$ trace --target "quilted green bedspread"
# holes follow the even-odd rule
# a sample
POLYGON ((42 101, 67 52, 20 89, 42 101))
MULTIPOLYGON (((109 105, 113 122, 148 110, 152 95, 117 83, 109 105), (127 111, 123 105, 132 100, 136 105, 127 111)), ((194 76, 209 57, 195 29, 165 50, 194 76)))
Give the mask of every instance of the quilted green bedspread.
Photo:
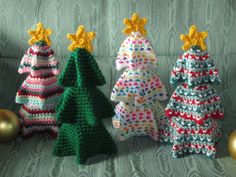
MULTIPOLYGON (((146 137, 137 137, 121 142, 116 141, 119 153, 117 156, 98 156, 91 159, 91 165, 77 165, 75 157, 58 158, 52 156, 52 147, 53 141, 48 135, 37 135, 25 140, 20 137, 10 143, 0 143, 0 177, 120 177, 124 177, 191 176, 209 177, 214 176, 236 176, 236 162, 229 155, 227 151, 227 139, 231 131, 236 128, 236 18, 236 0, 231 0, 0 0, 0 108, 6 108, 17 112, 20 106, 14 103, 16 91, 20 86, 25 77, 17 74, 17 68, 24 53, 28 48, 27 39, 28 41, 27 29, 34 28, 40 20, 47 27, 53 28, 52 47, 55 51, 55 55, 63 67, 69 54, 67 47, 70 42, 66 38, 66 34, 75 32, 79 24, 83 24, 88 31, 96 31, 97 36, 94 42, 94 56, 106 78, 107 84, 100 88, 109 99, 112 88, 121 73, 115 70, 115 60, 119 47, 126 36, 122 34, 123 24, 123 19, 131 16, 133 12, 138 12, 142 17, 146 16, 148 20, 147 28, 148 32, 147 38, 151 41, 159 59, 159 65, 156 71, 165 85, 170 96, 174 89, 169 83, 170 72, 178 57, 182 53, 181 49, 182 43, 179 38, 180 33, 187 33, 189 26, 193 24, 197 25, 199 30, 209 31, 207 42, 209 52, 214 59, 222 81, 217 90, 221 97, 225 108, 225 118, 221 121, 223 129, 223 135, 222 140, 218 147, 218 158, 210 159, 202 155, 191 155, 178 159, 172 159, 171 145, 162 145, 146 137)), ((110 132, 114 137, 115 133, 111 125, 111 119, 104 122, 110 132)))

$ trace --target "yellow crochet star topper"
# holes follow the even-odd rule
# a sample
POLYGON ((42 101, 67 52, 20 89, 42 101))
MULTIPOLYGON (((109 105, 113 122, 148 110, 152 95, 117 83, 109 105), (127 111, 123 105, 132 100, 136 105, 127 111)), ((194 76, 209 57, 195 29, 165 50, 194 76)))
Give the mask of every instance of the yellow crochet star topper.
POLYGON ((96 35, 95 32, 87 32, 85 31, 85 27, 82 25, 80 25, 77 30, 76 33, 77 34, 67 34, 67 38, 72 41, 72 45, 71 43, 68 48, 69 51, 73 51, 77 48, 83 48, 90 52, 90 54, 93 50, 92 40, 94 39, 96 35))
POLYGON ((147 22, 147 18, 145 18, 145 17, 141 19, 137 13, 134 13, 131 18, 131 19, 126 18, 124 19, 124 23, 127 27, 123 30, 123 34, 124 33, 128 35, 132 32, 137 32, 139 31, 144 37, 147 33, 147 32, 145 28, 146 27, 144 27, 147 22))
POLYGON ((203 32, 199 32, 197 31, 197 27, 194 25, 192 25, 189 30, 189 34, 183 35, 185 34, 181 34, 180 37, 180 38, 184 43, 184 45, 182 47, 183 50, 187 50, 194 46, 197 46, 201 48, 201 50, 206 50, 207 48, 205 41, 206 37, 207 39, 208 33, 204 31, 203 32))
POLYGON ((51 44, 50 38, 48 37, 52 34, 52 30, 50 29, 44 29, 44 27, 42 23, 40 21, 37 25, 37 26, 36 30, 28 30, 28 34, 32 36, 32 38, 28 41, 29 45, 32 45, 37 42, 42 41, 46 42, 46 43, 49 47, 51 44))

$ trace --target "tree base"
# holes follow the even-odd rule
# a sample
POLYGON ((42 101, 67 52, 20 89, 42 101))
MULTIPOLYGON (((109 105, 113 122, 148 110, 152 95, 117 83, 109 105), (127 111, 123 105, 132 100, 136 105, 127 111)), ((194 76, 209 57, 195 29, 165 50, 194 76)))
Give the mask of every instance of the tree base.
POLYGON ((63 123, 59 131, 59 135, 55 143, 53 154, 56 156, 69 156, 76 155, 77 157, 77 163, 81 164, 85 164, 87 159, 96 155, 101 154, 116 154, 117 152, 116 146, 109 134, 106 130, 102 123, 99 123, 94 126, 91 126, 87 124, 81 122, 77 124, 63 123))

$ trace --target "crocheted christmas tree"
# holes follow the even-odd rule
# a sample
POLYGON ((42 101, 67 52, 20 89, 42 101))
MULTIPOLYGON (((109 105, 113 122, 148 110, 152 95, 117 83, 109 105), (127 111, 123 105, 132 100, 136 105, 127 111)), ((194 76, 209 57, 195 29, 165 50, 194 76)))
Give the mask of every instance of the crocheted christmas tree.
POLYGON ((207 36, 207 32, 198 32, 196 26, 190 26, 189 34, 180 36, 180 38, 184 43, 182 49, 187 50, 178 60, 171 74, 170 83, 175 85, 179 82, 181 83, 174 92, 169 102, 165 111, 167 116, 170 118, 171 130, 171 136, 173 140, 173 146, 172 150, 174 158, 181 156, 185 153, 203 153, 211 157, 215 157, 216 151, 216 145, 220 137, 220 128, 216 121, 216 119, 223 117, 223 108, 221 104, 220 99, 212 85, 219 84, 220 80, 218 76, 218 70, 215 68, 213 59, 209 55, 206 50, 205 40, 207 36))
POLYGON ((124 24, 128 26, 123 32, 128 35, 120 47, 116 61, 116 69, 119 70, 125 67, 126 69, 117 82, 114 87, 111 94, 111 101, 119 102, 114 110, 116 114, 113 118, 113 125, 118 131, 118 138, 122 139, 126 139, 132 136, 149 136, 155 140, 168 141, 169 133, 166 128, 167 127, 168 120, 165 115, 164 110, 160 103, 157 101, 163 101, 167 99, 167 93, 165 88, 158 76, 153 70, 157 64, 157 59, 153 49, 149 40, 144 37, 147 33, 144 27, 147 21, 146 17, 141 19, 137 13, 134 13, 131 19, 124 19, 124 24))
POLYGON ((52 33, 50 29, 45 29, 42 23, 37 23, 37 29, 28 32, 32 37, 28 42, 31 46, 23 57, 20 64, 18 71, 20 74, 25 73, 30 73, 26 79, 23 83, 18 91, 15 99, 16 103, 23 104, 20 109, 19 113, 22 123, 22 131, 24 136, 30 136, 35 132, 39 132, 50 131, 54 137, 57 135, 58 129, 56 124, 55 113, 55 108, 63 89, 57 85, 57 80, 56 75, 58 75, 60 71, 58 70, 59 65, 58 61, 54 57, 54 51, 50 47, 51 43, 49 37, 50 34, 52 33))
POLYGON ((86 32, 83 26, 79 26, 76 34, 68 34, 68 38, 73 42, 68 48, 72 52, 63 71, 59 77, 59 85, 65 88, 65 92, 63 94, 57 107, 57 120, 61 125, 58 138, 56 140, 53 153, 56 156, 63 156, 76 155, 78 164, 84 164, 88 158, 100 154, 109 154, 118 153, 115 144, 102 122, 102 118, 108 118, 113 116, 114 114, 113 108, 109 101, 97 87, 105 84, 105 79, 96 62, 91 52, 93 48, 91 42, 95 36, 95 32, 86 32))

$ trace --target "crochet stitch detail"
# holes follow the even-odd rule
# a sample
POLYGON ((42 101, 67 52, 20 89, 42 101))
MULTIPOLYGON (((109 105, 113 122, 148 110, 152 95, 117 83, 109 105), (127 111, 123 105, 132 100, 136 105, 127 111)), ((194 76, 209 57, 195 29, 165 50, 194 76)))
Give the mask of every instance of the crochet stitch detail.
POLYGON ((172 154, 175 158, 183 156, 186 153, 202 153, 213 158, 216 156, 216 146, 220 139, 221 133, 221 127, 215 119, 221 119, 224 115, 224 110, 220 98, 212 86, 221 83, 218 75, 218 71, 215 67, 213 60, 205 50, 206 48, 204 40, 207 36, 207 32, 197 32, 196 26, 192 26, 188 35, 180 37, 185 43, 182 49, 187 50, 177 61, 171 73, 170 82, 171 84, 175 85, 179 84, 172 95, 165 110, 166 116, 168 116, 170 120, 170 136, 173 142, 172 150, 172 154))
POLYGON ((82 25, 80 25, 77 30, 76 33, 77 34, 67 34, 67 38, 72 41, 72 43, 68 48, 69 51, 73 51, 77 48, 83 48, 87 50, 88 52, 92 52, 93 50, 92 41, 95 37, 96 36, 95 32, 86 32, 84 26, 82 25))
POLYGON ((125 19, 125 23, 129 25, 125 30, 126 34, 129 34, 120 47, 116 61, 116 69, 119 70, 123 68, 127 68, 125 70, 116 83, 111 94, 111 100, 119 103, 115 107, 116 114, 113 118, 113 127, 117 129, 117 139, 122 140, 126 139, 132 136, 148 136, 159 141, 169 142, 170 140, 168 125, 168 119, 165 115, 163 107, 158 101, 163 101, 167 99, 167 93, 163 84, 155 71, 157 64, 157 58, 150 42, 143 35, 147 34, 143 26, 147 23, 147 18, 141 19, 139 18, 138 14, 134 14, 130 20, 125 19))
POLYGON ((127 27, 123 30, 123 33, 128 35, 132 33, 133 32, 140 32, 141 35, 146 36, 147 32, 145 28, 146 27, 144 27, 147 22, 147 18, 140 18, 139 15, 140 14, 134 13, 131 18, 131 19, 126 18, 124 19, 124 23, 127 27))
POLYGON ((19 115, 22 125, 22 130, 23 136, 31 136, 33 133, 38 132, 50 131, 53 135, 54 138, 57 135, 58 129, 55 117, 55 108, 60 96, 63 92, 63 90, 57 83, 57 79, 56 75, 60 73, 59 67, 59 63, 54 57, 54 52, 47 43, 50 43, 48 36, 52 31, 48 29, 44 29, 42 24, 38 23, 36 31, 29 32, 34 36, 31 40, 33 45, 29 48, 23 57, 20 64, 18 71, 21 74, 25 73, 29 73, 25 80, 20 87, 17 92, 15 100, 17 104, 22 104, 22 105, 19 111, 19 115))
POLYGON ((32 36, 32 38, 28 41, 29 45, 32 45, 38 42, 39 42, 40 45, 40 42, 44 42, 48 45, 46 46, 51 46, 51 42, 49 38, 49 37, 52 33, 52 30, 50 29, 44 29, 44 27, 42 23, 41 22, 37 24, 37 26, 36 30, 30 30, 29 29, 28 34, 32 36))
MULTIPOLYGON (((91 157, 100 154, 113 154, 117 153, 116 145, 115 144, 102 122, 102 119, 112 117, 114 113, 113 107, 105 96, 96 86, 105 85, 105 79, 96 62, 96 61, 90 51, 86 49, 88 47, 81 46, 82 48, 75 45, 76 48, 72 47, 73 50, 64 68, 59 77, 58 82, 60 86, 64 87, 65 90, 61 98, 58 103, 56 110, 56 114, 57 122, 60 126, 59 131, 59 135, 54 144, 53 153, 56 156, 66 156, 75 155, 77 159, 77 163, 82 164, 86 163, 86 160, 91 157)), ((77 35, 83 35, 80 30, 77 35)))
POLYGON ((187 50, 194 46, 199 46, 201 50, 206 50, 207 48, 206 44, 204 40, 207 38, 208 34, 207 32, 203 31, 204 32, 199 32, 197 31, 197 27, 194 25, 192 25, 189 30, 189 33, 185 35, 183 34, 180 35, 180 39, 184 42, 184 45, 182 47, 183 50, 187 50))

